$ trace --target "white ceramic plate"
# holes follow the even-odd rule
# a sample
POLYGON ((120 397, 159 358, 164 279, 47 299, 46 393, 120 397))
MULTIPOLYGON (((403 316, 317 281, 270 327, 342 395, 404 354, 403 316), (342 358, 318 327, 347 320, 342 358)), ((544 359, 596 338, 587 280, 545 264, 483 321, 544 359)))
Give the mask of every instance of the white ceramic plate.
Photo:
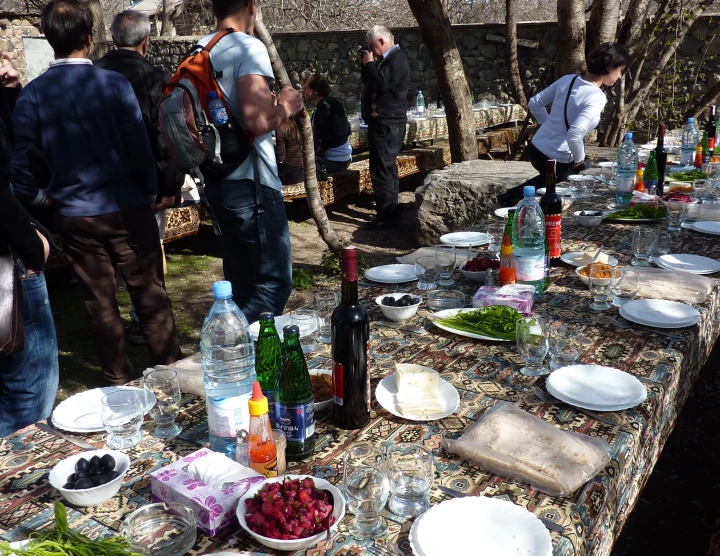
POLYGON ((400 412, 397 403, 397 390, 395 382, 395 372, 382 379, 376 388, 375 395, 378 403, 388 411, 394 415, 410 421, 433 421, 445 418, 457 411, 460 402, 459 395, 454 386, 441 378, 439 380, 437 393, 439 401, 443 404, 444 412, 441 416, 433 418, 428 418, 412 417, 404 415, 400 412))
POLYGON ((446 234, 440 237, 440 242, 444 244, 459 247, 468 247, 481 245, 489 243, 491 239, 490 234, 479 232, 458 232, 454 233, 446 234))
POLYGON ((551 384, 546 383, 546 388, 551 395, 559 400, 576 407, 600 412, 621 411, 635 407, 644 401, 644 399, 636 403, 632 402, 627 404, 611 406, 612 405, 598 405, 587 403, 572 399, 566 397, 562 394, 553 389, 551 384))
MULTIPOLYGON (((324 411, 330 408, 333 402, 332 398, 324 401, 314 403, 314 412, 324 411)), ((332 371, 329 369, 310 369, 308 374, 317 376, 320 375, 327 375, 332 376, 332 371)))
POLYGON ((698 255, 686 254, 669 254, 657 257, 652 260, 659 266, 663 268, 696 274, 711 274, 720 271, 720 261, 711 258, 698 255))
MULTIPOLYGON (((560 259, 564 262, 571 265, 579 268, 580 267, 585 266, 585 263, 581 263, 577 262, 577 259, 583 256, 584 252, 569 252, 561 255, 560 259)), ((615 266, 618 264, 618 260, 614 257, 608 254, 608 264, 611 266, 615 266)))
POLYGON ((455 315, 459 312, 465 312, 477 310, 479 308, 462 308, 460 309, 457 308, 453 309, 448 309, 437 312, 430 316, 431 320, 435 326, 443 330, 462 336, 474 339, 494 341, 505 342, 515 340, 508 340, 491 337, 458 330, 451 328, 437 322, 434 318, 443 318, 455 315))
POLYGON ((552 556, 552 545, 549 532, 535 515, 523 508, 505 500, 479 496, 469 496, 444 501, 436 505, 416 519, 409 534, 409 540, 414 556, 484 555, 501 556, 552 556))
MULTIPOLYGON (((291 320, 289 315, 274 316, 275 326, 281 341, 283 341, 284 336, 283 331, 284 327, 291 324, 291 320)), ((260 328, 259 321, 254 321, 249 327, 253 340, 257 342, 259 334, 260 328)))
POLYGON ((701 315, 693 306, 674 301, 650 299, 631 300, 620 308, 620 315, 630 321, 647 326, 662 328, 681 328, 695 325, 700 321, 701 315))
POLYGON ((367 270, 365 274, 365 278, 372 281, 380 283, 393 284, 413 281, 418 279, 415 270, 415 266, 408 264, 391 264, 375 267, 367 270))
MULTIPOLYGON (((556 186, 556 192, 558 195, 571 196, 572 192, 570 188, 568 187, 560 187, 556 186)), ((540 195, 541 196, 545 194, 546 190, 546 188, 540 188, 536 190, 536 195, 540 195)))
POLYGON ((712 235, 720 235, 720 222, 712 221, 702 221, 698 222, 691 223, 691 229, 695 230, 695 231, 712 235))
POLYGON ((646 390, 640 381, 632 375, 615 368, 589 364, 579 364, 560 368, 549 375, 547 381, 555 391, 562 395, 564 401, 568 399, 583 403, 604 407, 613 406, 625 406, 629 404, 636 405, 643 402, 647 395, 646 390))
POLYGON ((85 391, 70 397, 59 404, 53 412, 51 418, 54 425, 64 430, 79 433, 89 433, 105 431, 101 416, 101 401, 106 394, 118 390, 126 390, 137 391, 140 395, 140 399, 145 401, 145 415, 156 402, 156 398, 154 394, 143 389, 124 386, 109 386, 85 391))
POLYGON ((599 162, 598 165, 601 168, 617 167, 617 162, 606 161, 604 162, 599 162))
POLYGON ((514 209, 517 207, 505 207, 497 209, 494 212, 495 216, 497 216, 501 218, 506 218, 508 217, 508 213, 510 209, 514 209))

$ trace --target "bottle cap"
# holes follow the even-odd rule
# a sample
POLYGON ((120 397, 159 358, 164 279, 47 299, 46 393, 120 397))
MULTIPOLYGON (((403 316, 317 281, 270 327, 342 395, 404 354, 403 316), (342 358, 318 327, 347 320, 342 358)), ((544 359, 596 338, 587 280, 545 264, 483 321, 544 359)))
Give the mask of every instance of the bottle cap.
POLYGON ((526 197, 534 197, 535 195, 535 187, 533 186, 524 186, 523 191, 523 195, 526 197))
POLYGON ((688 123, 694 123, 694 121, 695 121, 693 117, 689 117, 688 119, 688 123))
POLYGON ((217 281, 212 285, 213 294, 214 298, 219 299, 230 297, 232 296, 232 284, 228 281, 217 281))
POLYGON ((215 99, 217 98, 217 94, 216 91, 210 91, 208 94, 208 98, 211 100, 215 99))
POLYGON ((626 141, 627 140, 632 140, 633 135, 632 132, 627 132, 624 137, 626 141))
POLYGON ((268 401, 262 391, 259 381, 256 380, 253 384, 252 396, 248 403, 250 416, 260 416, 268 413, 268 401))
POLYGON ((357 273, 357 263, 358 255, 357 248, 353 246, 347 246, 343 248, 341 255, 341 266, 343 279, 350 282, 357 281, 358 274, 357 273))
POLYGON ((283 329, 283 333, 284 337, 287 337, 291 335, 299 335, 299 327, 296 325, 286 325, 283 329))
POLYGON ((274 316, 272 312, 264 312, 260 314, 259 319, 261 321, 274 320, 274 316))

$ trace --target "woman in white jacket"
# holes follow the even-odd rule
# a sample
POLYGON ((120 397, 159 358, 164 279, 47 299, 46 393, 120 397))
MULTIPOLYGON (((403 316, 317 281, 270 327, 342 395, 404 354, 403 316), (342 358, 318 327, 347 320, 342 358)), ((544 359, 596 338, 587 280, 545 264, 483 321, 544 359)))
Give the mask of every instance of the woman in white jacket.
POLYGON ((545 173, 546 160, 556 159, 556 181, 563 181, 570 175, 578 172, 588 166, 585 156, 584 138, 591 131, 596 128, 607 100, 604 89, 612 87, 621 77, 625 68, 630 61, 630 54, 623 45, 608 42, 600 45, 591 51, 586 59, 587 71, 582 75, 567 75, 560 78, 547 88, 530 99, 528 107, 534 118, 540 126, 528 148, 529 159, 539 175, 499 196, 498 201, 501 206, 511 206, 521 199, 524 185, 544 187, 546 178, 545 173), (546 108, 548 104, 553 104, 549 114, 546 108))

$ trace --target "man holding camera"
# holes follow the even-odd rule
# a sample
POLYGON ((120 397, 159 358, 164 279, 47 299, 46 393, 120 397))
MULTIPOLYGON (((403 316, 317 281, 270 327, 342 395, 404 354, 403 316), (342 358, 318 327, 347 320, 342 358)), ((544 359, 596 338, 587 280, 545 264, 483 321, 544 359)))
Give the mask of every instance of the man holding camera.
POLYGON ((402 148, 406 130, 407 112, 407 97, 410 71, 408 57, 394 42, 394 38, 388 27, 377 25, 371 28, 367 34, 368 47, 359 47, 358 54, 361 65, 361 74, 364 87, 362 102, 362 117, 368 126, 369 158, 369 168, 376 201, 376 217, 368 224, 368 229, 377 230, 396 226, 401 217, 398 206, 399 182, 396 158, 402 148))

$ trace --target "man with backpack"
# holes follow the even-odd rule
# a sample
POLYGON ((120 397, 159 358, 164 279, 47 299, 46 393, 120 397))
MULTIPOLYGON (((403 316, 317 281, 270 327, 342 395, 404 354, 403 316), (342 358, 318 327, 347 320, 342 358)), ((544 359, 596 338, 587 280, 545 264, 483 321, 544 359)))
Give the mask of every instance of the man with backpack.
POLYGON ((215 31, 198 42, 207 46, 217 34, 230 27, 234 31, 222 37, 210 50, 210 61, 221 93, 230 115, 237 118, 244 131, 254 137, 251 150, 243 162, 222 177, 204 172, 207 198, 221 230, 220 242, 225 278, 232 283, 234 300, 251 323, 263 312, 269 311, 281 315, 292 289, 292 267, 289 232, 271 134, 283 122, 302 109, 301 95, 290 87, 283 88, 276 98, 269 86, 273 73, 268 53, 262 42, 252 36, 256 15, 256 0, 212 0, 212 8, 218 22, 215 31))

